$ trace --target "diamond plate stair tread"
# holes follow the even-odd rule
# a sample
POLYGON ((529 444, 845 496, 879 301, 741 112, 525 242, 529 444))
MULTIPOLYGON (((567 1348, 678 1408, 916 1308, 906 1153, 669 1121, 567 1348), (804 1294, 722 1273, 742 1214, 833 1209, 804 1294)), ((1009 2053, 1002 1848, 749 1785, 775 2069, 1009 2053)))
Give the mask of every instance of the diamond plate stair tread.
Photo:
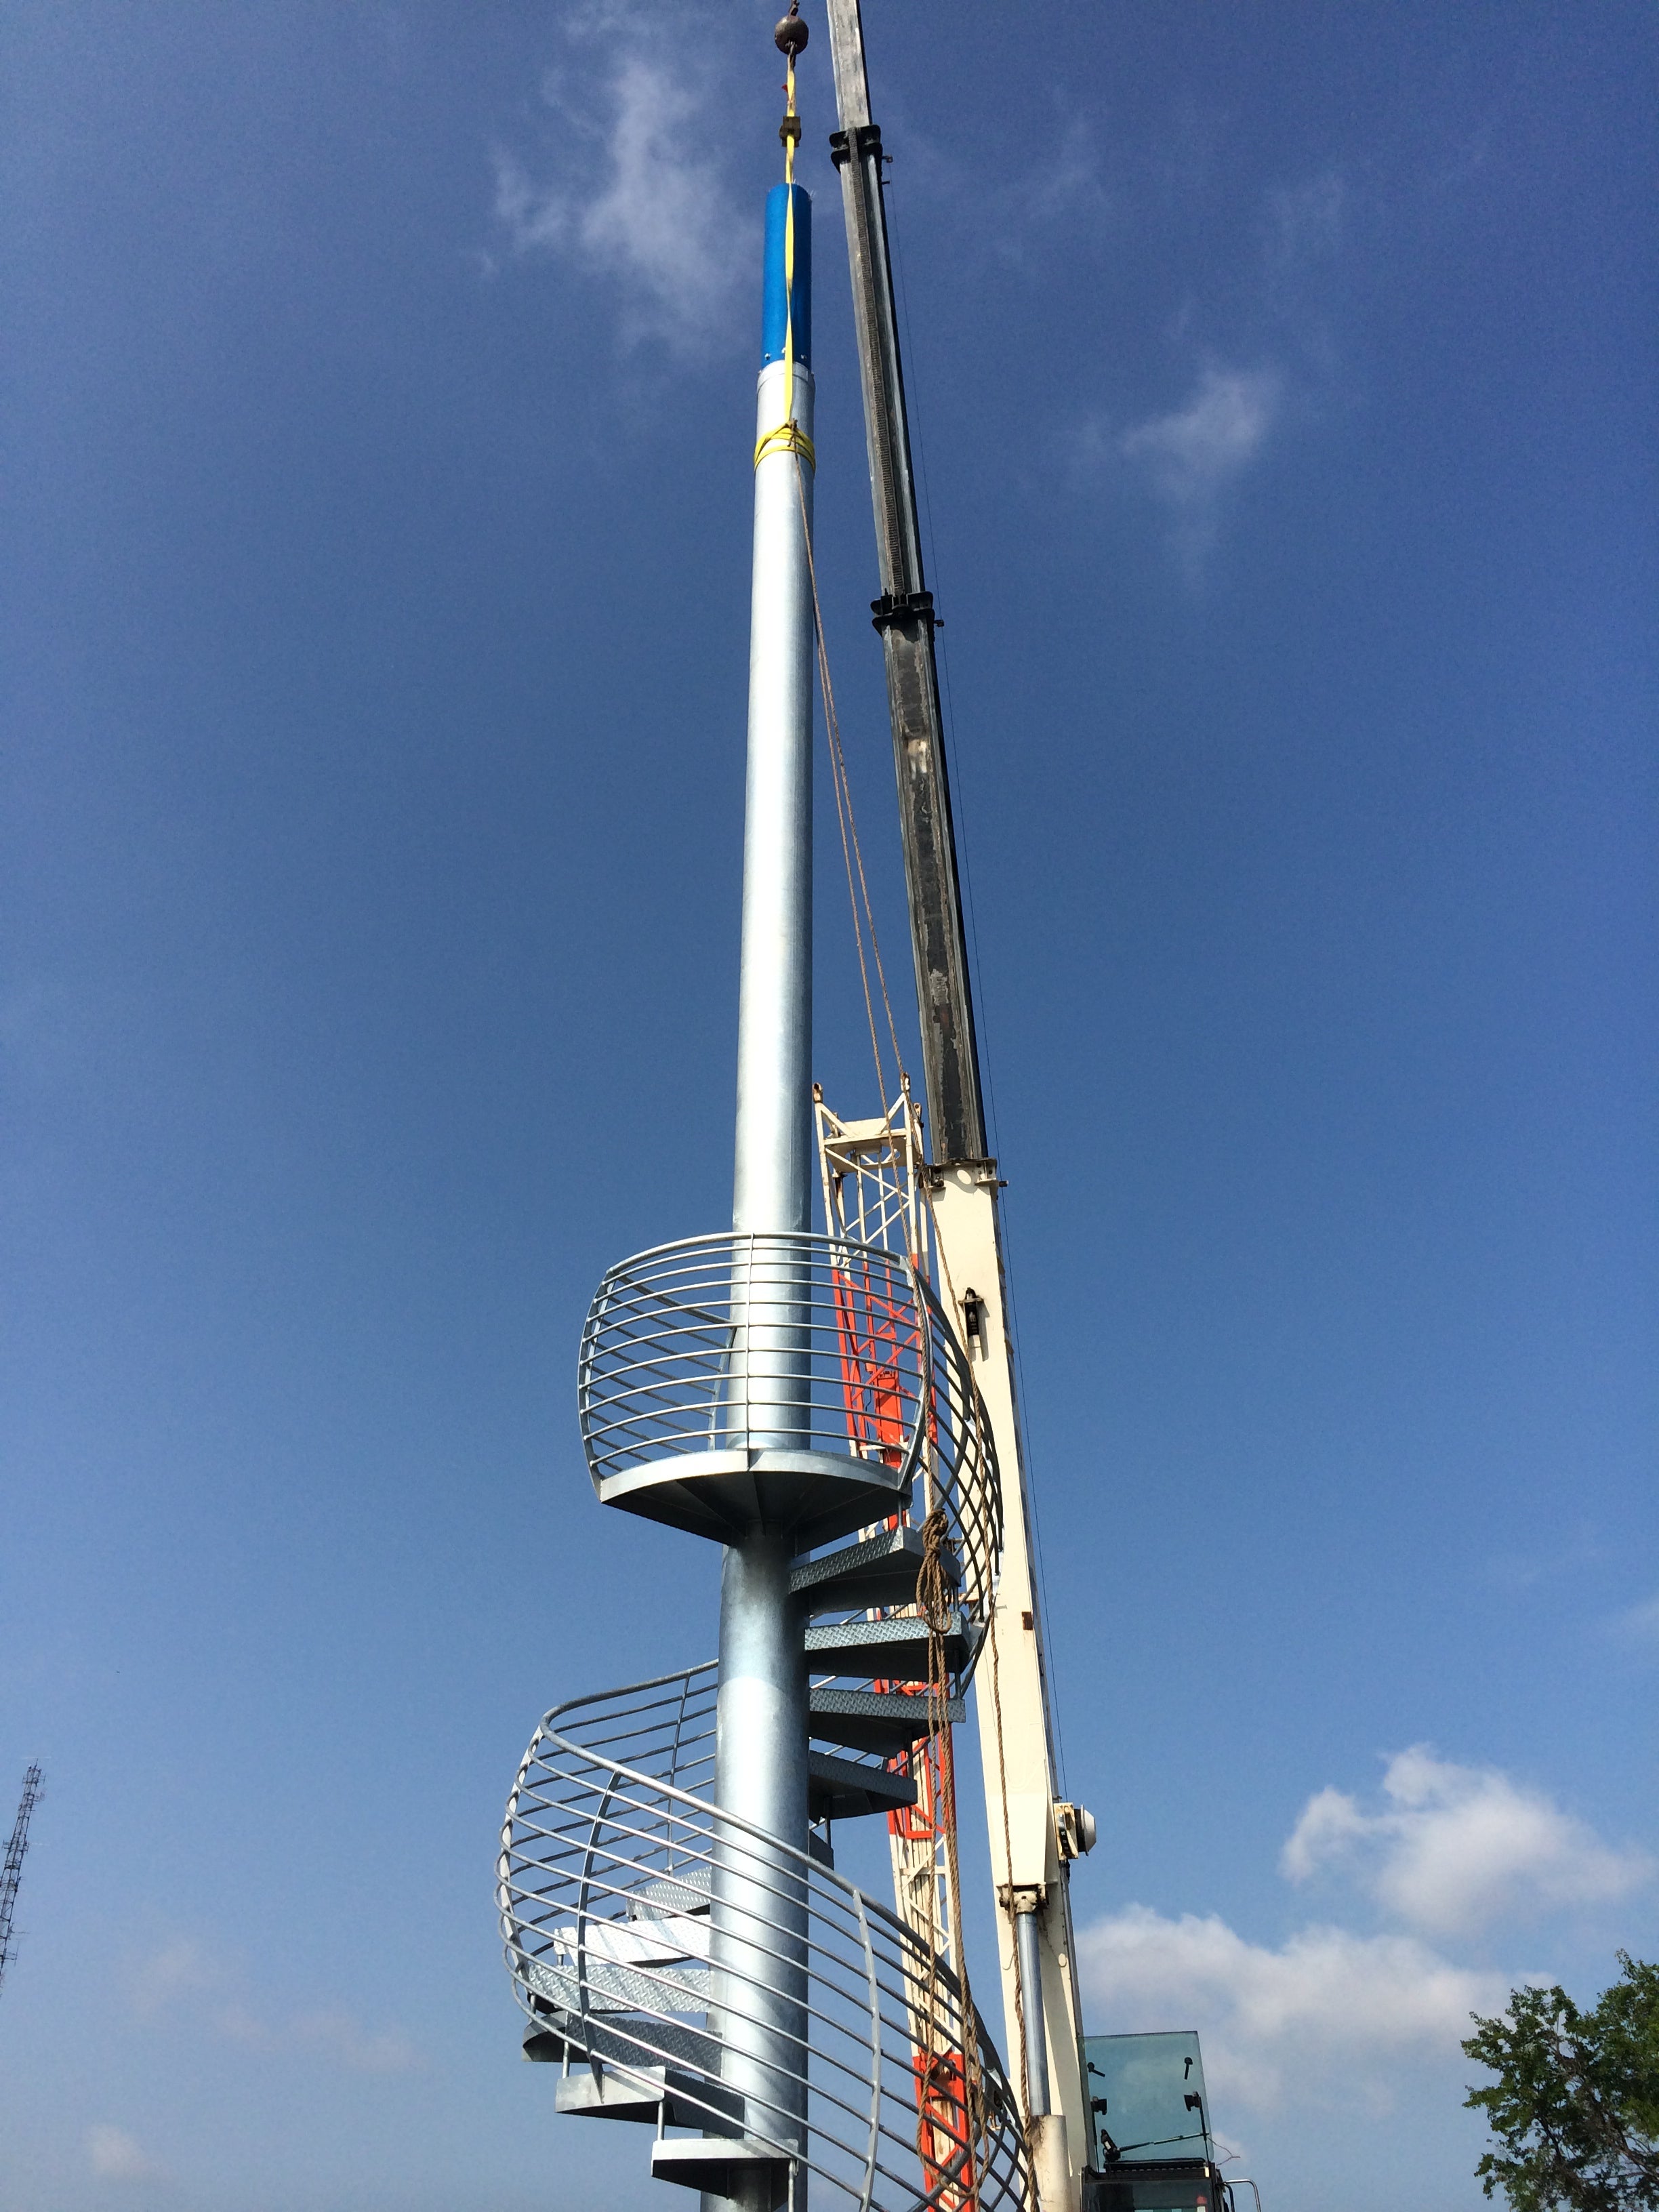
MULTIPOLYGON (((851 1748, 890 1757, 905 1751, 928 1731, 928 1701, 925 1697, 814 1687, 810 1692, 811 1735, 851 1748)), ((945 1710, 952 1723, 964 1718, 964 1701, 953 1698, 945 1710)))
POLYGON ((684 1877, 665 1877, 646 1883, 628 1895, 629 1917, 635 1920, 706 1914, 710 1909, 711 1870, 706 1864, 690 1868, 684 1877))
MULTIPOLYGON (((710 1990, 710 1971, 706 1967, 665 1967, 648 1972, 589 1958, 586 1966, 589 2014, 611 2014, 690 2011, 706 2008, 710 1990)), ((567 2014, 575 2016, 581 2012, 580 1986, 574 1970, 538 1961, 527 1963, 522 1971, 527 1984, 567 2014)))
MULTIPOLYGON (((927 1682, 931 1662, 929 1634, 925 1621, 913 1615, 872 1621, 860 1619, 808 1627, 805 1638, 809 1672, 927 1682)), ((976 1650, 978 1634, 959 1610, 951 1611, 944 1640, 945 1664, 953 1672, 960 1671, 976 1650)))
POLYGON ((808 1750, 811 1818, 839 1820, 880 1814, 914 1805, 917 1801, 916 1785, 907 1777, 856 1760, 839 1759, 821 1751, 808 1750))
POLYGON ((666 2060, 712 2077, 718 2075, 720 2050, 719 2039, 702 2028, 683 2023, 647 2018, 629 2026, 623 2015, 579 2018, 558 2004, 534 2013, 524 2039, 524 2056, 538 2063, 562 2062, 568 2051, 574 2060, 595 2058, 610 2064, 638 2068, 666 2060))
MULTIPOLYGON (((921 1531, 912 1528, 883 1529, 851 1545, 799 1562, 791 1571, 791 1592, 805 1596, 810 1612, 914 1604, 917 1576, 923 1559, 921 1531)), ((947 1552, 945 1564, 953 1583, 958 1579, 953 1561, 947 1552)))

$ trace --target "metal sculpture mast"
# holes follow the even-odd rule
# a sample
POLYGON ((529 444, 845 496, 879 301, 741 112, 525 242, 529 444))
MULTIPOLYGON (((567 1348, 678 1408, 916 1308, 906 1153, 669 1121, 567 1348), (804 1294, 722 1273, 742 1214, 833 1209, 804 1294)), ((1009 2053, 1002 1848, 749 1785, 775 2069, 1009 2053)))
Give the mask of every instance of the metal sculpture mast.
POLYGON ((991 1425, 966 1354, 912 1249, 863 1242, 840 1220, 811 1231, 815 1152, 811 1076, 813 386, 811 339, 811 202, 795 181, 795 62, 808 34, 793 5, 775 33, 787 65, 783 179, 768 197, 757 410, 732 1229, 661 1246, 614 1266, 599 1285, 583 1334, 577 1390, 585 1454, 599 1501, 724 1547, 718 1662, 556 1706, 538 1729, 507 1801, 497 1894, 529 2058, 559 2066, 554 2106, 563 2114, 649 2124, 653 2176, 701 2191, 706 2212, 806 2212, 806 2193, 866 2212, 1024 2212, 1031 2202, 1030 2159, 1017 2105, 958 1969, 934 1937, 835 1872, 835 1824, 918 1807, 918 1753, 949 1733, 989 1624, 1002 1513, 991 1425))
POLYGON ((1009 2051, 1019 2057, 1043 2212, 1063 2212, 1078 2203, 1088 2142, 1068 1883, 1069 1861, 1093 1844, 1091 1816, 1059 1799, 1053 1717, 1045 1668, 1006 1308, 997 1164, 988 1155, 935 659, 933 600, 924 575, 886 226, 881 135, 871 115, 859 0, 827 0, 840 125, 830 143, 842 184, 881 586, 872 609, 885 659, 916 981, 932 1158, 927 1170, 945 1304, 969 1352, 1012 1491, 992 1632, 977 1703, 994 1883, 1002 1915, 1000 1959, 1009 2051))
POLYGON ((33 1809, 41 1793, 42 1771, 39 1765, 31 1765, 26 1771, 21 1799, 0 1875, 0 1983, 15 1954, 14 1916, 23 1860, 28 1846, 30 1823, 33 1809))

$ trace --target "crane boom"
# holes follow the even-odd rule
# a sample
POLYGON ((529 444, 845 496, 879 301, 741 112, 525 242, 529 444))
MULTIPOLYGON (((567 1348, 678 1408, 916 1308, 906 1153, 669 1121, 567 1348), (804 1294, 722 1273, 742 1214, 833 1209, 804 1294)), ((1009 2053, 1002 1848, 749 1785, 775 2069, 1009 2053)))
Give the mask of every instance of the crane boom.
POLYGON ((1090 1816, 1057 1800, 1054 1731, 1031 1559, 1030 1519, 1014 1384, 995 1163, 988 1155, 938 688, 933 601, 923 572, 884 199, 881 134, 871 117, 859 0, 827 0, 840 127, 830 141, 842 187, 882 590, 872 610, 884 647, 933 1155, 927 1172, 944 1284, 991 1421, 1006 1497, 1004 1548, 990 1643, 975 1687, 1000 1924, 1000 1961, 1011 2066, 1021 2068, 1042 2212, 1077 2212, 1088 2142, 1068 1883, 1068 1861, 1094 1839, 1090 1816))
POLYGON ((939 1159, 982 1159, 988 1152, 934 654, 934 611, 924 576, 884 204, 881 134, 871 119, 857 0, 831 0, 830 20, 840 128, 830 138, 832 154, 842 177, 882 589, 872 613, 884 640, 933 1148, 939 1159))

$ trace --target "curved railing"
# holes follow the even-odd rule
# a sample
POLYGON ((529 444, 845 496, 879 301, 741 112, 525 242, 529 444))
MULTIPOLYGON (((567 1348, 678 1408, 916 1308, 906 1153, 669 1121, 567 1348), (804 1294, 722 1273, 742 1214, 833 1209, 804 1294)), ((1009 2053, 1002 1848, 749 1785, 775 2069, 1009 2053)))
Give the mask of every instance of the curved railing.
POLYGON ((562 2106, 658 2120, 653 2171, 672 2179, 681 2152, 704 2171, 724 2142, 733 2157, 787 2167, 791 2203, 798 2175, 860 2212, 989 2212, 1034 2204, 1017 2109, 991 2041, 952 1972, 892 1913, 824 1865, 707 1802, 713 1776, 716 1670, 713 1665, 556 1706, 538 1727, 515 1783, 503 1832, 498 1893, 508 1963, 541 2056, 559 2059, 572 2093, 562 2106), (782 1981, 794 1986, 803 2027, 763 2076, 732 2087, 728 2048, 746 2021, 763 2021, 782 1981), (724 1897, 728 1870, 757 1883, 778 1908, 775 1915, 736 1914, 724 1897), (720 2014, 711 2019, 711 1965, 719 1977, 720 2014), (803 1922, 805 1942, 775 1932, 803 1922))
POLYGON ((1000 1493, 991 1431, 966 1358, 930 1286, 902 1253, 817 1235, 727 1232, 670 1243, 617 1264, 601 1282, 584 1330, 578 1374, 582 1438, 595 1487, 608 1504, 634 1503, 623 1492, 672 1477, 681 1491, 737 1469, 863 1469, 877 1486, 859 1518, 867 1526, 906 1511, 918 1528, 935 1508, 944 1510, 957 1604, 979 1629, 988 1620, 1002 1534, 1000 1493))

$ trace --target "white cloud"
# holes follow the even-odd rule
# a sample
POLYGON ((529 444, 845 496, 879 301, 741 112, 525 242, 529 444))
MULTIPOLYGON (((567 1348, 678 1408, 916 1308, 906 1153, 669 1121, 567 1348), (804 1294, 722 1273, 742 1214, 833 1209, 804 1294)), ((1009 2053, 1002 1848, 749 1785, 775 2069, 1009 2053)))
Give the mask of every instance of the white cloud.
POLYGON ((149 2156, 137 2139, 130 2132, 106 2122, 89 2127, 85 2144, 93 2173, 102 2179, 122 2181, 142 2181, 165 2179, 163 2169, 149 2156))
POLYGON ((1498 1770, 1466 1767, 1439 1759, 1419 1745, 1391 1758, 1382 1778, 1386 1808, 1368 1814, 1352 1796, 1328 1786, 1309 1800, 1281 1856, 1281 1869, 1291 1881, 1302 1883, 1328 1867, 1348 1867, 1385 1908, 1408 1925, 1442 1937, 1473 1934, 1507 1915, 1609 1902, 1626 1896, 1652 1877, 1655 1863, 1642 1851, 1607 1846, 1587 1824, 1561 1809, 1546 1794, 1520 1786, 1498 1770))
POLYGON ((1659 1593, 1616 1615, 1610 1625, 1618 1641, 1638 1650, 1659 1650, 1659 1593))
POLYGON ((1327 1923, 1304 1927, 1277 1948, 1251 1942, 1216 1916, 1170 1917, 1136 1904, 1079 1931, 1079 1971, 1093 2008, 1121 2030, 1198 2027, 1217 2094, 1239 2107, 1382 2112, 1423 2091, 1426 2069, 1437 2100, 1468 2073, 1459 2049, 1473 2014, 1494 2014, 1526 1974, 1468 1968, 1428 1940, 1472 1936, 1502 1915, 1580 1906, 1622 1898, 1653 1877, 1655 1863, 1638 1850, 1613 1849, 1552 1799, 1493 1769, 1458 1765, 1418 1745, 1388 1759, 1377 1808, 1331 1786, 1310 1797, 1280 1856, 1280 1872, 1298 1884, 1332 1869, 1352 1879, 1411 1932, 1361 1933, 1327 1923))
POLYGON ((417 2070, 423 2063, 412 2043, 397 2029, 368 2031, 349 2012, 331 2008, 294 2020, 291 2031, 296 2039, 328 2051, 352 2071, 373 2074, 395 2074, 417 2070))
POLYGON ((1171 545, 1192 580, 1196 581, 1218 538, 1224 496, 1262 453, 1281 411, 1282 382, 1275 369, 1229 369, 1212 363, 1202 370, 1185 404, 1116 432, 1097 420, 1083 429, 1080 450, 1090 463, 1133 470, 1164 508, 1171 545))
POLYGON ((219 1964, 204 1946, 193 1939, 180 1936, 137 1962, 127 1977, 133 2008, 141 2019, 152 2019, 182 1998, 213 1988, 222 1978, 219 1964))
POLYGON ((244 1976, 196 1940, 180 1936, 137 1962, 129 1973, 128 1984, 134 2012, 146 2021, 181 2007, 222 2038, 258 2051, 310 2051, 357 2073, 387 2075, 417 2070, 426 2063, 412 2041, 397 2026, 367 2027, 350 2011, 334 2006, 289 2015, 271 2015, 246 2001, 243 1992, 244 1976))
POLYGON ((536 179, 516 153, 496 150, 495 212, 517 254, 546 251, 615 283, 623 301, 624 337, 657 339, 682 352, 702 350, 723 326, 741 277, 753 261, 757 222, 740 210, 710 154, 709 106, 699 74, 678 54, 663 52, 666 26, 653 26, 649 52, 641 52, 641 25, 629 17, 584 17, 571 28, 573 40, 600 49, 599 69, 550 76, 544 89, 558 129, 551 179, 536 179))
POLYGON ((1183 407, 1139 423, 1121 435, 1118 447, 1126 459, 1143 469, 1154 490, 1184 518, 1211 512, 1218 497, 1257 456, 1267 440, 1279 407, 1279 382, 1273 372, 1228 370, 1212 366, 1204 369, 1190 399, 1183 407))
POLYGON ((1502 1978, 1456 1966, 1413 1936, 1360 1936, 1334 1927, 1306 1928, 1277 1950, 1249 1942, 1218 1917, 1167 1918, 1145 1905, 1133 1905, 1081 1931, 1078 1945, 1084 1983, 1093 2008, 1114 2027, 1136 2031, 1196 2027, 1201 2033, 1212 2087, 1229 2100, 1261 2111, 1297 2101, 1387 2108, 1395 2094, 1402 2060, 1455 2060, 1472 2012, 1501 2008, 1508 1985, 1502 1978))

